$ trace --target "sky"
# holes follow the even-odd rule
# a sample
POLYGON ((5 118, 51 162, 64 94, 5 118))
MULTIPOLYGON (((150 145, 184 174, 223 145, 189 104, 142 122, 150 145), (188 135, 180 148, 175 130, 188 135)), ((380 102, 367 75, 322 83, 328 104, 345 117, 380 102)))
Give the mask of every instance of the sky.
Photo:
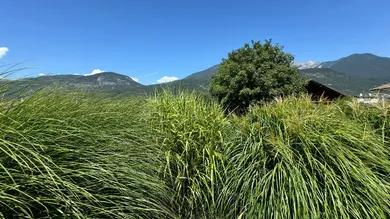
POLYGON ((23 69, 12 74, 12 78, 33 77, 40 75, 69 74, 83 75, 111 71, 130 76, 142 84, 160 83, 183 78, 194 72, 200 71, 219 63, 230 52, 241 47, 252 40, 264 42, 266 38, 284 46, 284 51, 293 54, 297 62, 312 60, 317 61, 330 61, 356 53, 371 53, 381 56, 390 57, 390 1, 386 0, 267 0, 242 0, 238 1, 228 0, 139 0, 14 0, 10 1, 2 0, 0 10, 0 71, 14 64, 23 69))

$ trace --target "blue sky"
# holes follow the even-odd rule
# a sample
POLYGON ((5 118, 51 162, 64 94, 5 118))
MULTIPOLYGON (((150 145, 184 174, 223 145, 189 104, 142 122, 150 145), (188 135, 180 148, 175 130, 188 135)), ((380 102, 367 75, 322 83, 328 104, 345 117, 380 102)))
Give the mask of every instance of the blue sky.
POLYGON ((1 2, 0 19, 0 65, 22 62, 19 66, 27 69, 14 74, 12 77, 36 76, 40 74, 87 74, 96 69, 121 73, 137 78, 141 84, 150 84, 155 83, 164 76, 181 78, 219 63, 230 52, 253 40, 262 40, 272 38, 273 42, 284 45, 284 51, 294 54, 297 61, 323 61, 334 60, 355 53, 372 53, 382 56, 390 57, 390 0, 310 0, 277 0, 261 1, 243 0, 239 1, 227 0, 199 0, 195 1, 173 0, 145 0, 139 1, 121 0, 13 0, 1 2))

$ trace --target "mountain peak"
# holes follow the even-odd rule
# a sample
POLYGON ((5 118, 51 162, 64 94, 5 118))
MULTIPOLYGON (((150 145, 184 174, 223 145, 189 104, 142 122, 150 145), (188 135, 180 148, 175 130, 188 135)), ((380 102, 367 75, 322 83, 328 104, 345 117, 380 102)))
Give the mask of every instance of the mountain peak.
POLYGON ((351 55, 344 58, 344 59, 353 58, 371 60, 369 59, 384 58, 379 56, 378 56, 371 53, 355 53, 351 55))
POLYGON ((88 74, 84 75, 85 77, 98 76, 103 76, 101 75, 105 76, 104 75, 108 76, 112 75, 110 76, 121 76, 119 77, 126 76, 118 73, 112 72, 100 72, 98 73, 92 74, 88 74))
POLYGON ((321 62, 319 62, 310 60, 306 62, 294 62, 293 65, 297 67, 299 69, 303 69, 316 68, 320 68, 321 66, 321 62))
POLYGON ((367 56, 378 57, 380 57, 371 53, 355 53, 349 56, 367 56))
POLYGON ((375 78, 390 78, 390 58, 382 57, 375 55, 371 53, 362 53, 360 54, 356 53, 349 56, 339 59, 335 61, 325 62, 321 64, 322 67, 329 68, 342 72, 350 76, 356 77, 375 78))
POLYGON ((129 76, 120 74, 113 72, 102 72, 96 74, 83 76, 83 81, 92 82, 96 83, 100 85, 129 85, 134 84, 132 85, 142 86, 132 78, 129 76))

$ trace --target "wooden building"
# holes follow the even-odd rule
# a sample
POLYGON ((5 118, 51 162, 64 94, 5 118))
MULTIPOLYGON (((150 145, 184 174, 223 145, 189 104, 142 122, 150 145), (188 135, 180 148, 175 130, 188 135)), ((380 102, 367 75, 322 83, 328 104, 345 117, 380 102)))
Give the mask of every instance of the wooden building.
POLYGON ((315 101, 317 101, 321 99, 319 98, 324 98, 330 101, 332 101, 338 98, 341 98, 346 96, 346 95, 336 90, 318 82, 313 80, 309 80, 308 84, 306 86, 307 92, 312 95, 312 99, 315 101))

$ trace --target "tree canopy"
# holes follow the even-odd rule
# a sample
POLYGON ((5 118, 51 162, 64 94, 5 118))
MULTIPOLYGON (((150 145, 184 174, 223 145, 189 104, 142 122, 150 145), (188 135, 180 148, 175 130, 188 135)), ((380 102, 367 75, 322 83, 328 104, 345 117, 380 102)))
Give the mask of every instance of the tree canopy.
POLYGON ((228 54, 228 58, 223 60, 217 73, 213 75, 210 84, 210 90, 211 94, 219 99, 219 100, 229 111, 244 110, 254 103, 273 100, 276 97, 284 96, 302 91, 306 82, 299 74, 297 68, 292 65, 294 58, 291 54, 283 52, 283 47, 278 44, 272 45, 272 40, 266 40, 264 44, 259 41, 252 41, 252 45, 246 44, 243 47, 228 54))

